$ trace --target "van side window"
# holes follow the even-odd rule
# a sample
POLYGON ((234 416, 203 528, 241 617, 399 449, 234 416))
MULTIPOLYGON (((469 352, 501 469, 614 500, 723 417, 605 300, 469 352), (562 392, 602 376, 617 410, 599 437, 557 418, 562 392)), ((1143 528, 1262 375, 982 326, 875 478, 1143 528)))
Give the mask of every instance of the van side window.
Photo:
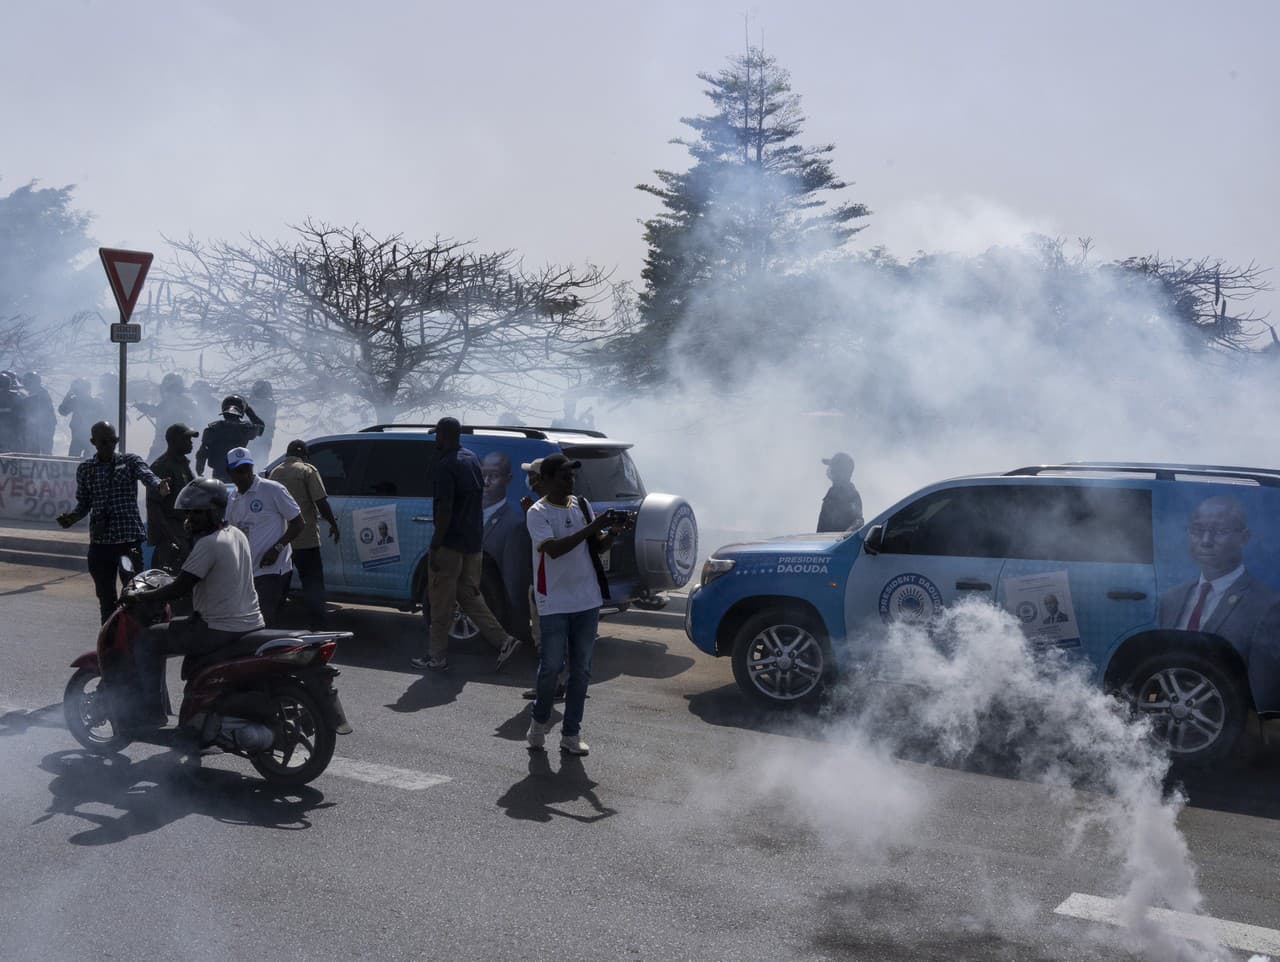
POLYGON ((965 486, 934 492, 903 508, 886 523, 881 549, 882 553, 895 554, 997 558, 1008 557, 1011 496, 1016 489, 1010 486, 965 486))
POLYGON ((355 441, 334 441, 336 442, 319 443, 309 446, 308 460, 318 471, 329 496, 349 496, 357 494, 355 488, 356 480, 354 475, 363 442, 355 441))
POLYGON ((361 496, 427 498, 432 496, 431 476, 436 460, 435 442, 417 439, 389 440, 372 441, 364 472, 361 496))
POLYGON ((1008 558, 1076 562, 1153 564, 1153 540, 1151 490, 1089 485, 1028 485, 1017 488, 1018 523, 1014 531, 1008 558))

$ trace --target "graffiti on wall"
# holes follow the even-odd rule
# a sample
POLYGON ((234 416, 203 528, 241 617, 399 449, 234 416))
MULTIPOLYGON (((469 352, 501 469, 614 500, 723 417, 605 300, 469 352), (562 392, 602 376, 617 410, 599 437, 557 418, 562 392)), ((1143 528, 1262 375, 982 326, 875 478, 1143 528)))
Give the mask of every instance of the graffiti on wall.
POLYGON ((79 460, 68 458, 0 455, 0 519, 53 522, 58 515, 72 509, 75 502, 75 476, 79 460))

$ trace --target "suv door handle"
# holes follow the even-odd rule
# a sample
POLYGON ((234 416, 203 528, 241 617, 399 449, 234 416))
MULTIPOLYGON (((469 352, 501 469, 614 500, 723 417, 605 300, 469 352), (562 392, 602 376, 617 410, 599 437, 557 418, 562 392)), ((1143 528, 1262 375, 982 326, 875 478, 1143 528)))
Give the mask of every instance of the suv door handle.
POLYGON ((989 591, 992 587, 989 583, 973 580, 960 580, 955 583, 956 590, 975 591, 989 591))
POLYGON ((433 516, 416 516, 411 519, 414 523, 429 523, 433 522, 433 516))
POLYGON ((1147 598, 1147 594, 1141 591, 1127 590, 1112 590, 1107 592, 1108 599, 1113 600, 1124 600, 1139 601, 1147 598))

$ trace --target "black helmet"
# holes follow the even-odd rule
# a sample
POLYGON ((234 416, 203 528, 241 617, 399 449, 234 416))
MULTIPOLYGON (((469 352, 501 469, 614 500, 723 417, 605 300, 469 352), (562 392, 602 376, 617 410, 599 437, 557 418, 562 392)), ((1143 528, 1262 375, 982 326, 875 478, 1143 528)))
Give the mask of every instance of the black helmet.
POLYGON ((252 388, 251 396, 268 398, 272 396, 272 386, 270 382, 264 379, 260 379, 255 382, 252 388))
POLYGON ((182 488, 175 500, 175 511, 206 511, 211 513, 216 523, 222 523, 228 501, 227 487, 221 482, 211 478, 197 478, 182 488))
POLYGON ((246 405, 245 399, 239 395, 233 394, 224 397, 221 403, 221 410, 224 412, 233 406, 243 411, 246 405))
POLYGON ((0 389, 4 389, 17 391, 19 384, 19 380, 16 374, 10 371, 5 370, 0 372, 0 389))
POLYGON ((178 373, 167 373, 162 379, 160 386, 161 390, 167 392, 175 392, 179 393, 183 391, 185 387, 183 379, 178 373))

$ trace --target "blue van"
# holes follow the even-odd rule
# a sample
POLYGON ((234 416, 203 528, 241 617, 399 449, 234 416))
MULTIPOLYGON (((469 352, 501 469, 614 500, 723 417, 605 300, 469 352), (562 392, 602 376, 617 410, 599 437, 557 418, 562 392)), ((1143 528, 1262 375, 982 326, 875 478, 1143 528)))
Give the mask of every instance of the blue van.
POLYGON ((960 598, 982 598, 1014 614, 1034 646, 1060 648, 1088 661, 1099 684, 1130 697, 1136 710, 1147 713, 1174 756, 1190 762, 1214 761, 1230 751, 1251 710, 1263 718, 1280 715, 1280 471, 1197 465, 1079 462, 950 480, 924 488, 872 519, 859 530, 838 535, 801 535, 720 548, 708 559, 687 607, 686 633, 702 651, 732 657, 736 682, 752 700, 780 707, 814 699, 835 676, 858 659, 857 648, 884 636, 877 628, 896 620, 924 622, 960 598))
MULTIPOLYGON (((463 444, 480 458, 485 482, 484 570, 481 589, 490 608, 511 633, 528 638, 532 555, 519 499, 531 493, 520 465, 559 451, 581 462, 577 491, 597 510, 616 508, 637 512, 635 529, 618 539, 603 560, 610 588, 609 608, 622 610, 637 599, 688 583, 697 559, 697 526, 692 508, 681 497, 647 492, 626 442, 614 441, 601 432, 574 429, 463 425, 463 444)), ((426 558, 433 530, 431 478, 436 458, 434 425, 380 424, 353 434, 322 437, 308 442, 309 460, 319 471, 340 528, 340 543, 321 538, 327 594, 331 600, 393 607, 403 611, 426 610, 426 558)), ((459 612, 454 624, 454 638, 474 637, 476 627, 459 612)))

